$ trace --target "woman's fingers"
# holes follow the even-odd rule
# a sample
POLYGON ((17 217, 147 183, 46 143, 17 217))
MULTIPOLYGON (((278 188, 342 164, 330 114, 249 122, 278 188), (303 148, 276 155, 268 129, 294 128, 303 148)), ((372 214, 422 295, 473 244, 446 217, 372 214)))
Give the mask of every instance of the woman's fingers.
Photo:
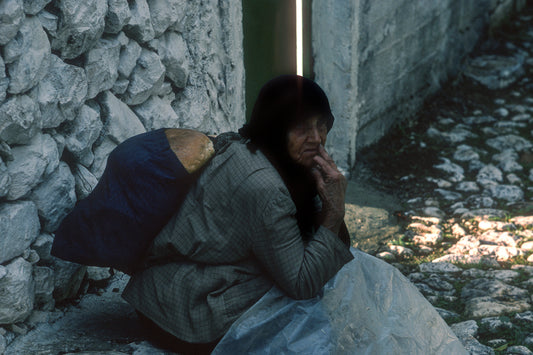
POLYGON ((314 160, 317 165, 318 170, 322 173, 324 179, 328 180, 334 180, 344 176, 342 175, 335 164, 329 162, 320 156, 314 156, 314 160))
POLYGON ((310 169, 314 177, 316 184, 318 193, 322 201, 322 210, 323 218, 322 225, 337 233, 344 217, 344 200, 347 183, 346 179, 338 169, 334 162, 321 145, 319 148, 319 154, 313 157, 317 167, 310 169))
POLYGON ((331 175, 334 173, 334 169, 331 166, 325 159, 318 155, 313 158, 316 164, 317 164, 317 168, 322 174, 327 175, 331 175))
POLYGON ((346 178, 340 172, 337 168, 335 164, 331 164, 320 156, 315 156, 314 160, 317 164, 316 168, 310 169, 316 181, 318 189, 328 193, 329 194, 337 194, 342 191, 343 195, 347 185, 346 178))
POLYGON ((330 164, 336 166, 333 160, 326 151, 324 147, 321 145, 319 145, 318 151, 321 157, 330 164))
POLYGON ((317 185, 323 185, 324 183, 323 177, 318 167, 316 167, 311 169, 311 172, 314 178, 317 185))

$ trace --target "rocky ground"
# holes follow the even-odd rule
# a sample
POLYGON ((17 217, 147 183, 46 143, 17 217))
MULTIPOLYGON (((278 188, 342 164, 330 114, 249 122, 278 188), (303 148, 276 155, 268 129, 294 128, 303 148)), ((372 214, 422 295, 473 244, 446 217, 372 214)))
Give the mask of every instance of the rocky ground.
MULTIPOLYGON (((385 242, 373 243, 369 251, 397 266, 439 311, 472 354, 533 354, 533 296, 533 98, 531 94, 533 87, 533 17, 530 11, 520 16, 480 46, 461 75, 432 99, 414 120, 405 123, 382 141, 359 155, 355 176, 379 186, 403 202, 402 209, 394 213, 400 228, 385 242)), ((365 241, 357 240, 365 250, 365 241)))
MULTIPOLYGON (((398 267, 439 311, 472 354, 532 354, 533 344, 533 98, 530 94, 533 88, 533 12, 529 9, 481 45, 469 61, 464 71, 425 106, 418 116, 403 123, 393 133, 359 155, 347 199, 347 221, 356 245, 398 267)), ((90 292, 76 301, 49 312, 36 312, 24 323, 0 330, 0 354, 164 354, 145 340, 132 309, 119 298, 127 277, 116 273, 107 285, 96 276, 84 288, 90 292)))

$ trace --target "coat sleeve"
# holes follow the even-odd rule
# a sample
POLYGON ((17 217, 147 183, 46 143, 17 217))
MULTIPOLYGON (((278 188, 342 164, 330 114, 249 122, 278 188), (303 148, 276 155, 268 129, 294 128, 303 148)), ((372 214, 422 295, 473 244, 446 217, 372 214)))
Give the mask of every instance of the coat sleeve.
POLYGON ((304 243, 296 221, 296 208, 287 190, 283 189, 271 194, 271 198, 266 204, 263 212, 258 219, 252 245, 253 252, 274 282, 291 297, 295 299, 304 299, 314 297, 331 277, 333 277, 342 266, 354 258, 343 242, 332 232, 326 228, 321 226, 308 242, 304 243))

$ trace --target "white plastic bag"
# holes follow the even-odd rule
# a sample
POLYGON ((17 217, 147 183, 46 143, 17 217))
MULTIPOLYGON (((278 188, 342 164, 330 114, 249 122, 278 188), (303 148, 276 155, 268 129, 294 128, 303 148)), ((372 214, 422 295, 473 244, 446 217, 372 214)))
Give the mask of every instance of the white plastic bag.
POLYGON ((235 322, 214 350, 213 354, 402 354, 467 354, 461 343, 432 306, 419 292, 397 269, 378 259, 358 250, 352 249, 355 259, 343 267, 324 287, 320 294, 309 300, 295 300, 288 297, 275 286, 235 322))

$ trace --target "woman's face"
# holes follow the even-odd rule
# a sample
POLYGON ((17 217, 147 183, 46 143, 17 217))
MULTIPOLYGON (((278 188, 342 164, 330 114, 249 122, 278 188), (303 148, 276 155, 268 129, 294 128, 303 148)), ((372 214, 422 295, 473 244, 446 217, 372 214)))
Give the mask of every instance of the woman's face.
POLYGON ((325 120, 321 119, 321 115, 317 115, 305 120, 297 123, 289 128, 287 140, 288 140, 287 147, 290 158, 296 163, 310 169, 315 165, 313 157, 318 154, 318 147, 325 144, 327 136, 327 128, 325 120))

